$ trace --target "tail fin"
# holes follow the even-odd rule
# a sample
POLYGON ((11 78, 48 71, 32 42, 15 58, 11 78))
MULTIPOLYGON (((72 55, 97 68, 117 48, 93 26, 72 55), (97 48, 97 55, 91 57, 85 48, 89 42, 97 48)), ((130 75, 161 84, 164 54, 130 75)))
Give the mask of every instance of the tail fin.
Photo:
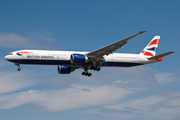
POLYGON ((144 56, 147 57, 152 57, 156 55, 156 51, 159 43, 160 37, 161 36, 155 36, 150 42, 142 51, 142 52, 139 54, 144 56))

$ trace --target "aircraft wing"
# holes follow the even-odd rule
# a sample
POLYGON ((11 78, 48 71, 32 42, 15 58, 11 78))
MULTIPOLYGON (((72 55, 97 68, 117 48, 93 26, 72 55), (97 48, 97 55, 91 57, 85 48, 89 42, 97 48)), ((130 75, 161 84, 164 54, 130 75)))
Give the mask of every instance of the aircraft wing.
POLYGON ((111 54, 116 50, 120 48, 123 48, 121 47, 127 43, 127 41, 136 36, 147 31, 146 29, 145 31, 141 31, 131 36, 121 40, 109 45, 104 47, 91 52, 85 55, 90 58, 101 58, 105 55, 107 55, 111 54))

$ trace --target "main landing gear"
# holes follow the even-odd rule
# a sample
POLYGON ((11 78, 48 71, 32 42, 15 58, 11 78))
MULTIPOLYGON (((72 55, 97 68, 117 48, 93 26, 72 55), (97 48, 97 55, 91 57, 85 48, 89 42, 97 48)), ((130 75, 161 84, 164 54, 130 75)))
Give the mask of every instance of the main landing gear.
POLYGON ((88 73, 88 69, 96 71, 94 70, 99 71, 102 69, 100 67, 92 66, 89 68, 90 67, 85 67, 84 70, 86 71, 82 72, 82 75, 88 76, 88 77, 92 76, 92 73, 88 73))
POLYGON ((100 71, 102 69, 100 67, 92 66, 91 65, 90 70, 94 70, 95 72, 95 70, 100 71))
POLYGON ((18 69, 16 70, 21 71, 20 64, 19 63, 15 63, 16 66, 17 64, 18 69))
POLYGON ((92 73, 88 73, 87 71, 83 72, 82 71, 82 75, 88 76, 88 77, 92 76, 92 73))

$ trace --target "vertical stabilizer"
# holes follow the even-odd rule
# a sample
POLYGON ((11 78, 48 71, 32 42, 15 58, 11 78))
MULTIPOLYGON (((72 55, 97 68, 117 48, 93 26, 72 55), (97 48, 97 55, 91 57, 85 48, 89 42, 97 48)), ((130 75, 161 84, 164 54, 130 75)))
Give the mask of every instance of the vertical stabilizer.
POLYGON ((160 37, 161 36, 155 36, 150 42, 142 51, 140 54, 141 55, 147 57, 152 57, 156 55, 157 48, 159 43, 160 37))

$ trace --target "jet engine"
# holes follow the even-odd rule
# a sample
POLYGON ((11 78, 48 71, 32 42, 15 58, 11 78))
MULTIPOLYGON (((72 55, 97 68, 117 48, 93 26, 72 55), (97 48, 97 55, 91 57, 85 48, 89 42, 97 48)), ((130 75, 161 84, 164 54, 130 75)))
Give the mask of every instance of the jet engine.
POLYGON ((85 55, 81 54, 72 54, 70 58, 71 63, 75 63, 76 64, 81 63, 85 63, 88 59, 85 55))
POLYGON ((61 74, 69 74, 74 71, 74 68, 67 66, 63 65, 59 65, 57 69, 58 69, 58 73, 61 74))

